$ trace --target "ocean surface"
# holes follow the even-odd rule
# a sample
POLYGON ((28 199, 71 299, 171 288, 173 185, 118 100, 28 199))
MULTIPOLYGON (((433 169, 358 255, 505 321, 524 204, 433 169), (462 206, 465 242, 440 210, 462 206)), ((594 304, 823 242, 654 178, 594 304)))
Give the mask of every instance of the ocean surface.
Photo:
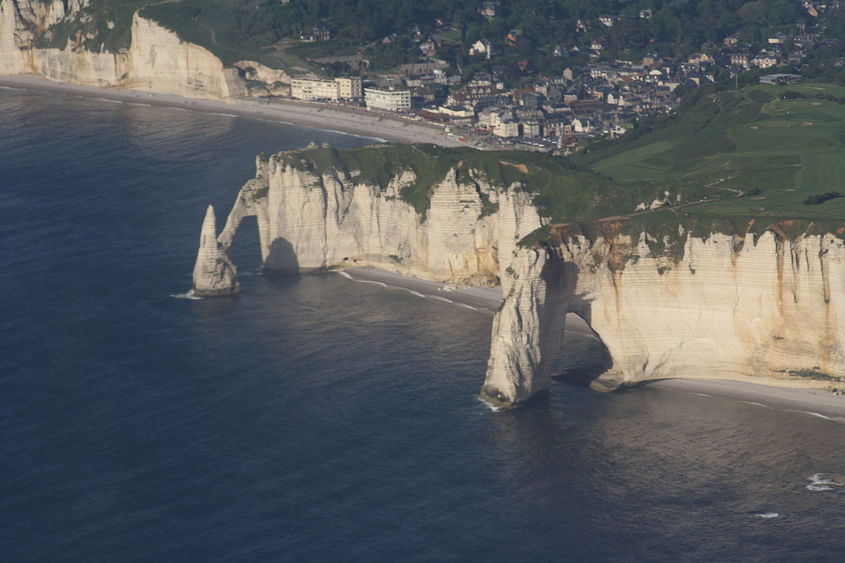
POLYGON ((558 382, 546 399, 514 412, 493 412, 477 399, 487 360, 492 316, 333 274, 273 279, 261 277, 256 225, 245 222, 233 252, 242 273, 242 293, 234 298, 195 300, 186 297, 206 204, 215 204, 220 226, 241 184, 254 174, 254 154, 327 141, 342 148, 367 142, 355 137, 237 118, 62 95, 2 89, 0 101, 0 560, 9 561, 841 561, 845 558, 845 494, 827 475, 845 473, 845 425, 830 420, 727 400, 648 387, 620 394, 603 394, 558 382))

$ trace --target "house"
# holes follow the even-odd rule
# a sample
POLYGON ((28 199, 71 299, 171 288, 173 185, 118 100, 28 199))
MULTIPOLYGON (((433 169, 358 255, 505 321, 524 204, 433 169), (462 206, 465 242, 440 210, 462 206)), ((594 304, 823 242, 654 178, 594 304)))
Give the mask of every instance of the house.
POLYGON ((486 59, 490 59, 492 54, 492 44, 488 40, 484 39, 480 39, 470 46, 469 53, 470 56, 479 55, 484 55, 486 59))
POLYGON ((515 47, 519 40, 523 35, 521 30, 516 29, 512 29, 505 38, 505 44, 509 47, 515 47))
POLYGON ((419 48, 422 53, 427 56, 434 56, 437 50, 440 46, 440 39, 432 37, 424 41, 420 44, 419 48))
POLYGON ((770 68, 778 64, 778 57, 764 50, 757 54, 750 62, 752 67, 763 68, 770 68))
POLYGON ((651 19, 653 13, 651 9, 644 9, 639 11, 639 18, 642 19, 651 19))
POLYGON ((500 137, 519 137, 519 122, 512 120, 503 120, 494 127, 493 134, 500 137))
POLYGON ((739 68, 746 69, 746 70, 750 68, 749 55, 746 53, 733 53, 730 57, 731 65, 739 68))
POLYGON ((599 16, 599 22, 606 26, 607 28, 613 27, 614 23, 617 18, 613 16, 607 15, 603 15, 599 16))
POLYGON ((496 16, 496 2, 490 1, 484 1, 481 8, 478 10, 481 15, 485 17, 490 21, 496 16))
POLYGON ((404 64, 400 65, 399 69, 401 75, 423 75, 435 73, 434 64, 433 62, 415 62, 417 63, 404 64))
POLYGON ((537 137, 541 136, 542 129, 540 121, 535 119, 529 119, 525 120, 520 120, 520 124, 522 132, 522 137, 537 137))

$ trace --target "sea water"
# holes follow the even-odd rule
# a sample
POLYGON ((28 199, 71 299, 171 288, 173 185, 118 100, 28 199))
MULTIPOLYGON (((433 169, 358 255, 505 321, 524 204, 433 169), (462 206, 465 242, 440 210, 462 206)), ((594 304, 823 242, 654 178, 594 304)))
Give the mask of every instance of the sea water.
POLYGON ((186 299, 205 206, 213 203, 221 225, 240 185, 254 174, 254 154, 303 146, 312 141, 346 148, 368 141, 359 138, 233 117, 101 101, 41 92, 1 90, 0 105, 0 552, 4 561, 599 561, 756 560, 841 561, 845 556, 845 495, 837 480, 845 471, 845 427, 833 421, 716 398, 648 388, 611 395, 557 382, 546 400, 512 412, 493 412, 477 399, 486 365, 492 316, 380 286, 356 283, 335 274, 269 279, 262 276, 255 223, 246 222, 233 248, 243 290, 237 298, 186 299))

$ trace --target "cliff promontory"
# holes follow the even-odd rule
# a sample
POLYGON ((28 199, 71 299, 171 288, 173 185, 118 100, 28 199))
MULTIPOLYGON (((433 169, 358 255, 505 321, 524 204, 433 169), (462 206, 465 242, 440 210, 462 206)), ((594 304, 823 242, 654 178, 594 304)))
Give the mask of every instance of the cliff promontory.
MULTIPOLYGON (((241 188, 222 231, 214 238, 214 212, 208 211, 194 275, 194 291, 204 295, 232 293, 238 286, 227 252, 244 217, 256 216, 265 270, 312 271, 355 265, 373 265, 426 279, 474 285, 502 283, 504 299, 493 321, 488 369, 481 393, 488 401, 508 406, 521 404, 549 388, 565 334, 565 316, 573 311, 583 318, 597 339, 596 353, 606 369, 592 383, 600 389, 613 389, 660 378, 738 377, 803 381, 819 386, 845 378, 845 282, 845 244, 838 235, 795 224, 736 229, 729 233, 675 221, 670 230, 661 232, 620 219, 598 221, 599 229, 577 229, 574 223, 550 225, 550 210, 572 208, 582 216, 658 199, 647 187, 620 190, 600 178, 540 156, 449 150, 426 146, 382 146, 343 151, 315 147, 256 159, 256 176, 241 188)), ((661 195, 683 200, 682 193, 661 195)))
POLYGON ((284 72, 271 70, 254 61, 241 61, 228 68, 207 49, 182 39, 174 32, 126 6, 117 14, 94 11, 89 0, 0 0, 0 75, 34 74, 58 81, 98 87, 119 87, 198 98, 227 99, 251 93, 259 83, 267 86, 253 93, 276 91, 290 80, 284 72))

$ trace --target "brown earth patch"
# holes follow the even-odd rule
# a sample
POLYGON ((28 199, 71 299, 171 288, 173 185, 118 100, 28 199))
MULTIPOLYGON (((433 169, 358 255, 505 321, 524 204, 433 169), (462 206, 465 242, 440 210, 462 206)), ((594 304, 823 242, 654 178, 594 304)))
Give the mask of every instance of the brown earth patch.
POLYGON ((528 167, 524 164, 520 164, 514 163, 508 161, 500 160, 500 164, 508 166, 515 168, 525 174, 529 173, 528 167))

